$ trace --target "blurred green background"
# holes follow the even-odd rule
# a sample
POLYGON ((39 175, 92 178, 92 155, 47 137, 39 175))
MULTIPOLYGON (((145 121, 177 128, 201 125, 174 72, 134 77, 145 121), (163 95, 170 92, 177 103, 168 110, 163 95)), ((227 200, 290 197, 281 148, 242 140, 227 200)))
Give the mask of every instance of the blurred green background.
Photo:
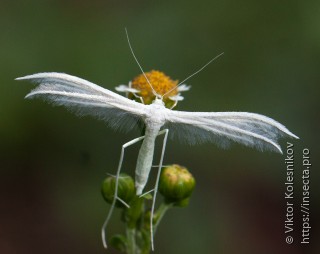
MULTIPOLYGON (((284 227, 286 202, 284 198, 286 173, 285 156, 268 152, 263 153, 236 144, 226 151, 212 144, 193 146, 181 144, 174 140, 168 141, 165 163, 178 163, 187 166, 197 179, 197 187, 188 208, 171 210, 163 220, 155 238, 156 253, 320 253, 319 237, 319 174, 317 170, 319 133, 320 2, 315 0, 281 2, 244 0, 204 1, 152 1, 52 0, 12 1, 0 0, 0 216, 0 253, 10 254, 17 253, 116 253, 113 249, 103 250, 100 237, 100 229, 109 208, 100 195, 100 186, 107 172, 115 172, 122 144, 140 134, 135 132, 123 133, 114 131, 101 122, 89 117, 78 118, 63 108, 51 106, 39 100, 29 101, 22 99, 34 86, 26 82, 16 82, 14 78, 33 73, 49 71, 63 72, 84 78, 111 90, 118 84, 125 84, 140 72, 130 53, 124 30, 128 28, 134 50, 145 70, 157 69, 163 71, 174 79, 183 79, 219 53, 226 54, 186 83, 193 86, 179 105, 179 110, 198 111, 246 111, 264 114, 281 122, 302 139, 281 141, 285 153, 286 141, 294 142, 295 160, 295 189, 294 242, 291 246, 285 243, 284 227), (301 245, 301 190, 302 150, 305 146, 310 149, 313 168, 311 174, 311 245, 301 245)), ((133 174, 138 147, 132 147, 126 155, 125 168, 128 173, 133 174)), ((113 233, 123 230, 118 214, 114 214, 109 231, 113 233)))

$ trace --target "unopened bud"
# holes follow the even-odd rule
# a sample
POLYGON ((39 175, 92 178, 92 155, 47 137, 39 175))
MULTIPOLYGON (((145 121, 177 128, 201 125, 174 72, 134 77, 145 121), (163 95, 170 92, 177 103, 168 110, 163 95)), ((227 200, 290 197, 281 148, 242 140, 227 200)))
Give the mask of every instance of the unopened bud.
MULTIPOLYGON (((150 228, 150 223, 151 211, 147 211, 144 216, 144 225, 147 230, 151 229, 150 228)), ((153 225, 156 225, 160 217, 160 214, 158 213, 154 213, 153 218, 153 225)))
POLYGON ((122 252, 125 252, 127 247, 127 240, 125 236, 118 234, 113 236, 112 236, 109 242, 111 246, 118 250, 122 252))
MULTIPOLYGON (((120 174, 118 181, 118 192, 117 196, 123 201, 128 204, 131 202, 135 195, 135 188, 134 181, 132 177, 126 174, 120 174)), ((103 182, 102 187, 102 194, 104 198, 108 203, 112 203, 112 202, 114 198, 116 179, 114 176, 111 176, 106 178, 103 182)), ((117 199, 116 205, 119 207, 124 207, 124 204, 118 200, 117 199)))
POLYGON ((193 191, 195 187, 195 180, 191 173, 184 167, 180 166, 181 165, 174 164, 163 169, 160 177, 159 186, 159 192, 164 196, 166 203, 173 203, 177 206, 186 206, 193 191))

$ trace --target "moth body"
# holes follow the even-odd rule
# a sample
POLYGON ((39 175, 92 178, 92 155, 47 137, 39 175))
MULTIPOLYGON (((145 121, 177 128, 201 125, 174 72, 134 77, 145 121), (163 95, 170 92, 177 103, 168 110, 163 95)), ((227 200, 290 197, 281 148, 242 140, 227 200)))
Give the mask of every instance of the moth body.
POLYGON ((139 152, 136 165, 135 176, 136 194, 141 195, 144 188, 148 180, 149 175, 152 165, 154 153, 155 140, 159 132, 161 127, 165 124, 165 115, 166 109, 162 100, 156 98, 153 103, 147 106, 149 109, 146 116, 145 121, 145 137, 141 146, 139 152))

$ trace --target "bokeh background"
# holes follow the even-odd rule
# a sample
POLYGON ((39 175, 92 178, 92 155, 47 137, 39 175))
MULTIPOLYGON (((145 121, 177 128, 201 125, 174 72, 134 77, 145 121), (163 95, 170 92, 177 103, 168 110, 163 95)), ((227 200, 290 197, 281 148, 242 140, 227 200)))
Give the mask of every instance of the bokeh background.
MULTIPOLYGON (((116 132, 101 122, 89 117, 78 118, 63 108, 50 106, 39 100, 29 101, 23 99, 34 85, 13 80, 17 77, 44 71, 64 72, 84 78, 112 90, 117 84, 125 84, 140 72, 130 53, 124 30, 128 28, 134 50, 145 70, 158 69, 176 79, 182 80, 220 52, 226 54, 186 83, 193 86, 179 106, 179 110, 200 111, 244 111, 261 113, 278 120, 299 136, 300 140, 282 140, 281 144, 285 153, 287 141, 293 142, 295 155, 295 186, 294 242, 291 246, 285 243, 284 227, 286 202, 284 198, 286 173, 285 156, 269 152, 264 153, 235 144, 229 150, 222 150, 212 144, 193 146, 184 145, 172 139, 168 142, 165 162, 186 165, 197 179, 197 186, 189 206, 183 209, 173 209, 166 215, 156 235, 156 253, 319 253, 319 181, 318 162, 320 34, 320 2, 315 0, 282 2, 276 1, 231 0, 169 1, 46 0, 14 1, 0 0, 0 253, 8 254, 67 253, 118 253, 113 249, 103 250, 100 237, 100 228, 109 208, 100 195, 100 186, 107 172, 115 172, 122 144, 140 134, 116 132), (311 150, 311 244, 301 246, 301 214, 299 210, 301 200, 302 150, 305 146, 311 150)), ((133 174, 138 147, 133 147, 128 152, 125 164, 126 172, 133 174)), ((119 214, 114 214, 109 233, 120 232, 124 229, 119 221, 119 214)))

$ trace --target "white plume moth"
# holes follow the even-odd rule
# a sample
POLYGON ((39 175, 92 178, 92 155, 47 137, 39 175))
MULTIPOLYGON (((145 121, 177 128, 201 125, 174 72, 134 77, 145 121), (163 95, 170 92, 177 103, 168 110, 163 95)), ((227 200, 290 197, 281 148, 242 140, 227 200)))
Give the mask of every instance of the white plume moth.
MULTIPOLYGON (((115 195, 108 215, 102 227, 102 237, 104 246, 107 247, 105 229, 111 217, 116 202, 118 189, 118 181, 124 155, 125 148, 143 140, 137 160, 135 175, 136 194, 141 195, 147 182, 153 161, 155 140, 157 136, 164 135, 162 150, 154 192, 151 213, 151 244, 153 250, 153 232, 152 221, 160 173, 163 163, 163 159, 169 130, 182 139, 190 143, 201 142, 212 142, 225 144, 233 141, 262 150, 272 150, 282 153, 278 140, 282 135, 299 139, 284 126, 271 118, 259 114, 244 112, 191 112, 172 110, 178 101, 184 98, 179 94, 169 97, 175 103, 170 109, 165 107, 164 99, 175 89, 179 92, 188 90, 187 86, 182 83, 203 69, 217 57, 213 59, 178 85, 163 94, 158 94, 145 74, 133 51, 127 34, 130 49, 133 55, 154 95, 154 99, 150 105, 140 103, 122 96, 83 79, 63 73, 40 73, 18 78, 16 80, 29 80, 40 85, 26 95, 26 98, 40 97, 56 105, 61 105, 73 110, 80 115, 93 115, 104 121, 113 128, 127 128, 135 126, 140 120, 145 126, 145 135, 130 141, 123 145, 116 175, 115 195)), ((122 85, 117 87, 118 91, 131 93, 143 100, 139 95, 140 91, 129 86, 122 85)))

